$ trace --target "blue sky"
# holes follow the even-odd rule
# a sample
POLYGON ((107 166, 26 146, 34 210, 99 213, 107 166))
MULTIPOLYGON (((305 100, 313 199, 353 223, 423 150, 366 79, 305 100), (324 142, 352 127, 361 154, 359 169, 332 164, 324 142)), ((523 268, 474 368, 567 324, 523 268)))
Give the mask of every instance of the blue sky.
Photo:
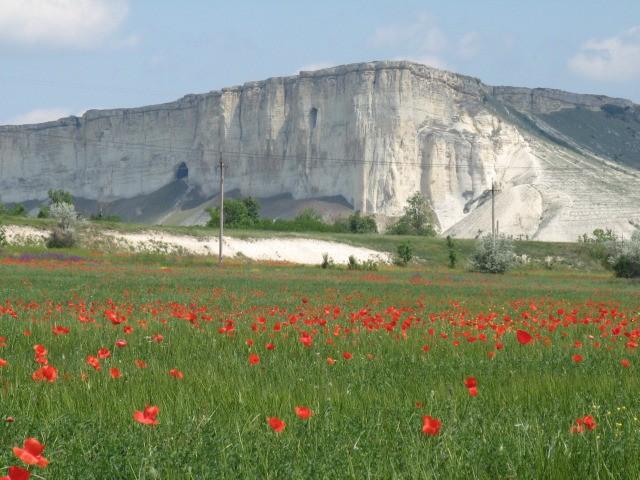
POLYGON ((478 77, 488 84, 558 88, 571 91, 625 97, 640 103, 640 0, 438 1, 326 0, 322 1, 110 0, 0 0, 0 124, 42 121, 94 108, 127 107, 170 101, 188 93, 198 93, 269 77, 295 74, 299 70, 356 62, 387 59, 409 59, 478 77))

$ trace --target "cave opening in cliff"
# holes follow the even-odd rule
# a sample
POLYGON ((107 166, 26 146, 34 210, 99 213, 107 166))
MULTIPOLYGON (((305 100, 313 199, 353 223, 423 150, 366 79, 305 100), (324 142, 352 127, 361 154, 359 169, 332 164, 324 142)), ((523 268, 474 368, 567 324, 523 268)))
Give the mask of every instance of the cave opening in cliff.
POLYGON ((318 109, 314 107, 313 107, 310 112, 310 124, 312 129, 316 127, 317 121, 318 109))
POLYGON ((176 171, 176 178, 177 180, 184 179, 188 177, 188 168, 185 162, 181 162, 176 171))

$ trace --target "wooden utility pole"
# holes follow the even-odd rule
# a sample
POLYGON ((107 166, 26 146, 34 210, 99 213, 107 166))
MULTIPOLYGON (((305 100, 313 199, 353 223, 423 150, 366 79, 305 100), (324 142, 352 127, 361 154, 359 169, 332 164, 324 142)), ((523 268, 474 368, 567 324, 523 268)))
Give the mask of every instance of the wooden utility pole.
POLYGON ((491 196, 492 206, 491 220, 492 222, 492 234, 494 250, 495 250, 496 229, 495 210, 495 194, 500 191, 496 188, 495 184, 495 180, 492 180, 491 196))
POLYGON ((223 236, 224 214, 224 164, 221 153, 219 153, 220 184, 220 193, 219 216, 219 264, 222 264, 223 252, 223 236))

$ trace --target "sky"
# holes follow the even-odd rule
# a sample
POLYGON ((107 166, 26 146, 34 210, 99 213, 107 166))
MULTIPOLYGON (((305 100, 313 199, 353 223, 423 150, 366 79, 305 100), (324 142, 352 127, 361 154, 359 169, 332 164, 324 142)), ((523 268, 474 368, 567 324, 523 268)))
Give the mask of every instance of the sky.
POLYGON ((555 88, 581 93, 592 93, 628 98, 640 104, 640 0, 450 0, 446 1, 390 0, 233 0, 0 0, 0 124, 34 123, 82 113, 91 108, 132 107, 171 101, 189 93, 199 93, 275 76, 295 75, 298 71, 364 61, 406 59, 477 77, 487 84, 555 88))

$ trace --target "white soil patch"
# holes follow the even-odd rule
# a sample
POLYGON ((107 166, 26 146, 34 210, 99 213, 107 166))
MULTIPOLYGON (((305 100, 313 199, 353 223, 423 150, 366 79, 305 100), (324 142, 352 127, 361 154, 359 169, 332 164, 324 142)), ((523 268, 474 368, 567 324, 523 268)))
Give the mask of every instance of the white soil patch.
MULTIPOLYGON (((231 237, 223 237, 223 257, 234 257, 240 255, 257 261, 282 261, 303 264, 321 264, 323 253, 328 253, 335 263, 347 263, 349 256, 353 256, 360 262, 370 260, 387 263, 391 260, 389 254, 369 249, 336 242, 301 238, 240 239, 231 237)), ((151 231, 138 233, 125 233, 113 231, 104 231, 102 235, 110 237, 112 241, 122 248, 140 252, 149 251, 157 252, 164 251, 168 253, 177 252, 200 255, 218 255, 218 237, 199 237, 172 234, 151 231)))

